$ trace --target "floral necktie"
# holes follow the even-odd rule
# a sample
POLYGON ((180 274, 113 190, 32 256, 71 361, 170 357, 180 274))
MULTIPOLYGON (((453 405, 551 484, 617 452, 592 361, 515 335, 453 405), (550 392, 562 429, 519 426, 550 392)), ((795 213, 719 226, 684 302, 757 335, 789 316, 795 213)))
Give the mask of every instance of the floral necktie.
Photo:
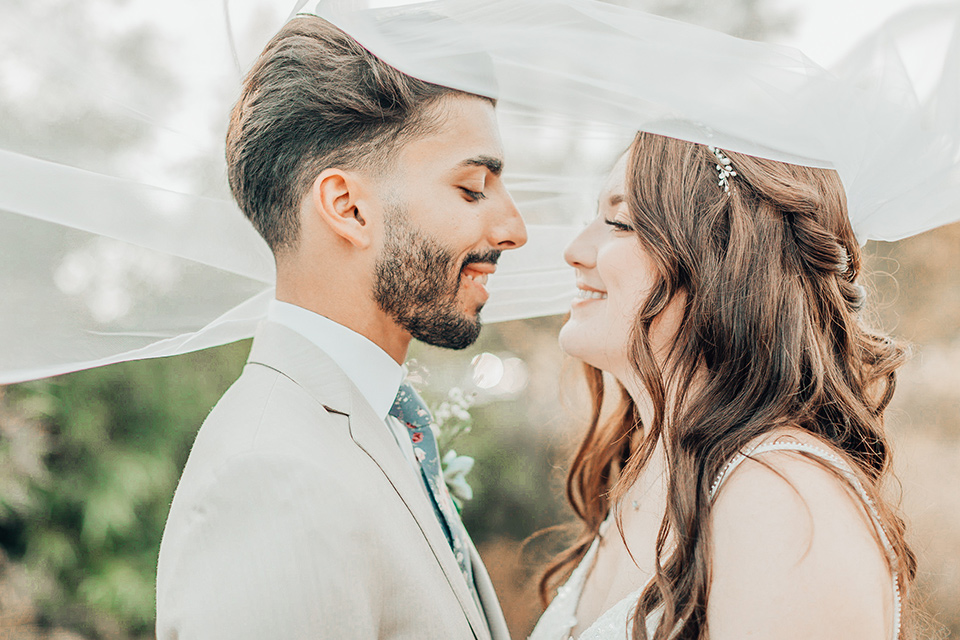
POLYGON ((438 446, 431 425, 432 421, 430 413, 419 394, 407 383, 402 383, 394 403, 389 413, 407 426, 417 460, 419 461, 421 472, 438 519, 469 587, 476 598, 467 534, 460 520, 442 475, 438 446))

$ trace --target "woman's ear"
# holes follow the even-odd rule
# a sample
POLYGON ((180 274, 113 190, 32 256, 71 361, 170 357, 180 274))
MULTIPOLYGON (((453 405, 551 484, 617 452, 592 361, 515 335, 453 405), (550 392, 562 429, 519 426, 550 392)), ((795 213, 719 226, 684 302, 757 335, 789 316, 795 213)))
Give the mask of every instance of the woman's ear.
POLYGON ((356 174, 336 168, 328 168, 319 174, 313 183, 311 192, 312 212, 318 221, 324 224, 336 235, 360 249, 368 248, 372 242, 372 230, 361 210, 365 203, 363 185, 356 174))

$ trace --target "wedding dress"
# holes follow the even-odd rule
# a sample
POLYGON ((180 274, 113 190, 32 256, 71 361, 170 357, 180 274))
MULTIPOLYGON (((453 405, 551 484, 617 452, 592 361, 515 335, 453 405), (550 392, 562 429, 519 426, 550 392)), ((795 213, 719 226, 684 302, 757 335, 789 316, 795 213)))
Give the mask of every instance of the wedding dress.
MULTIPOLYGON (((761 444, 733 458, 724 468, 711 487, 711 498, 715 496, 721 485, 734 469, 749 457, 773 451, 800 451, 813 455, 836 468, 850 480, 876 529, 891 567, 893 600, 894 604, 893 640, 899 637, 901 613, 901 605, 895 555, 872 502, 846 463, 840 458, 824 449, 803 443, 775 443, 761 444)), ((600 534, 593 542, 583 558, 542 615, 528 640, 572 640, 571 630, 577 625, 576 613, 586 579, 595 561, 601 539, 612 524, 614 510, 600 527, 600 534)), ((633 630, 633 612, 641 595, 650 581, 642 587, 628 595, 603 613, 578 636, 577 640, 630 640, 633 630)), ((651 637, 659 622, 661 613, 659 609, 654 611, 646 618, 647 636, 651 637)))

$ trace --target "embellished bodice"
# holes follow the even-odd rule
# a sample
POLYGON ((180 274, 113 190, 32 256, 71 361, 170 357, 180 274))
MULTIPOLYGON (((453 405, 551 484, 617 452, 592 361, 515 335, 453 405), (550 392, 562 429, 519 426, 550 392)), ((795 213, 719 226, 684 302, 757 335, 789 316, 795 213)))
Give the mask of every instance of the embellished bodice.
MULTIPOLYGON (((835 454, 823 448, 798 442, 775 442, 768 444, 762 444, 737 455, 726 464, 711 486, 710 496, 712 500, 723 483, 742 462, 752 456, 773 451, 799 451, 818 457, 842 473, 856 491, 876 529, 891 568, 894 609, 893 640, 898 640, 901 621, 901 605, 896 555, 882 526, 876 507, 847 463, 835 454)), ((577 624, 576 613, 587 576, 594 565, 600 542, 613 521, 613 509, 600 528, 600 534, 593 542, 578 565, 544 612, 528 640, 574 640, 571 631, 577 624)), ((578 636, 577 640, 626 640, 632 637, 633 627, 632 615, 639 599, 649 583, 619 601, 602 614, 578 636)), ((660 610, 655 610, 646 618, 648 637, 652 635, 660 620, 660 610)))
MULTIPOLYGON (((570 633, 577 623, 576 612, 587 576, 594 563, 601 537, 597 537, 565 584, 559 588, 556 596, 544 612, 528 640, 568 640, 572 637, 570 633)), ((630 594, 608 609, 580 634, 578 640, 608 640, 632 637, 632 613, 646 585, 642 588, 630 594)), ((648 635, 651 635, 659 620, 659 613, 655 612, 647 619, 648 635)), ((612 520, 609 516, 600 528, 607 529, 610 525, 612 520)))

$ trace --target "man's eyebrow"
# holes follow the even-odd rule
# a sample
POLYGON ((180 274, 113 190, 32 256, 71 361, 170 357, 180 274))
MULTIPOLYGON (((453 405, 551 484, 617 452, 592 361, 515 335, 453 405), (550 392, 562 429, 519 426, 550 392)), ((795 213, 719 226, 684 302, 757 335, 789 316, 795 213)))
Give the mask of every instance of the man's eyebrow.
POLYGON ((475 166, 486 167, 493 175, 500 176, 503 168, 503 163, 501 159, 491 156, 481 155, 463 161, 458 165, 462 167, 475 166))

